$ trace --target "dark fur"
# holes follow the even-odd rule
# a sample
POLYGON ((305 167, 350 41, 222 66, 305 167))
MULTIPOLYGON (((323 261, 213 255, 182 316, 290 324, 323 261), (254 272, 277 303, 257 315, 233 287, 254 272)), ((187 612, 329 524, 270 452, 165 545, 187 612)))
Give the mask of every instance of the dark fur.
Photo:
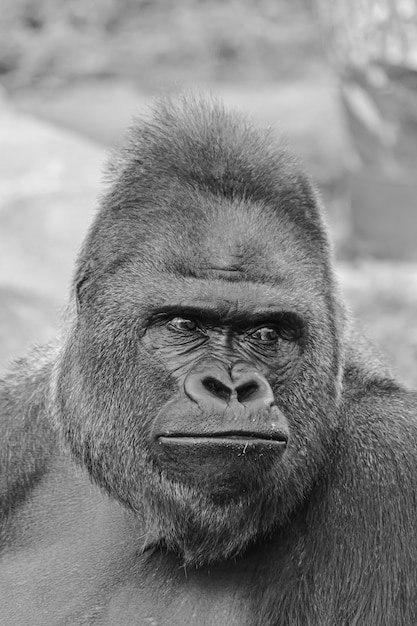
MULTIPOLYGON (((248 558, 250 577, 241 624, 414 626, 417 622, 416 530, 417 446, 416 396, 395 382, 351 326, 333 278, 332 256, 319 202, 313 186, 284 148, 270 133, 254 129, 242 116, 225 112, 220 105, 191 98, 161 99, 148 122, 133 126, 127 144, 110 166, 110 186, 78 259, 69 321, 62 345, 17 363, 1 386, 0 499, 3 550, 17 541, 14 520, 51 471, 54 462, 67 448, 74 462, 87 469, 93 481, 139 520, 145 533, 145 548, 161 546, 162 560, 174 553, 181 563, 200 569, 203 577, 208 565, 229 572, 235 557, 248 558), (309 322, 299 363, 290 371, 271 373, 270 382, 280 407, 290 421, 291 447, 283 461, 266 471, 261 464, 242 478, 245 489, 233 499, 218 502, 211 497, 212 485, 222 477, 211 477, 205 487, 192 481, 193 467, 184 458, 184 480, 173 481, 154 464, 147 440, 152 421, 176 390, 175 379, 165 366, 170 357, 159 359, 144 340, 151 310, 165 300, 181 299, 179 284, 186 292, 213 257, 228 254, 229 248, 240 263, 244 280, 254 279, 266 287, 280 284, 282 276, 274 274, 274 257, 292 290, 284 295, 309 322)), ((159 577, 160 564, 151 576, 159 577)))

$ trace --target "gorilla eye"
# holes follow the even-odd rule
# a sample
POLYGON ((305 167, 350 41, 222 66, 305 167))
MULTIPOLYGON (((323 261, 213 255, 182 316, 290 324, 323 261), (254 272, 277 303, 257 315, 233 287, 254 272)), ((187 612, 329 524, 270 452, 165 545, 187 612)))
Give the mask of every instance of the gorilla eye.
POLYGON ((270 342, 274 342, 278 340, 279 336, 277 329, 273 327, 263 327, 258 329, 251 333, 251 337, 259 341, 266 342, 264 343, 270 342))
POLYGON ((194 331, 198 328, 196 322, 190 319, 178 317, 172 318, 169 323, 169 326, 174 329, 180 331, 194 331))

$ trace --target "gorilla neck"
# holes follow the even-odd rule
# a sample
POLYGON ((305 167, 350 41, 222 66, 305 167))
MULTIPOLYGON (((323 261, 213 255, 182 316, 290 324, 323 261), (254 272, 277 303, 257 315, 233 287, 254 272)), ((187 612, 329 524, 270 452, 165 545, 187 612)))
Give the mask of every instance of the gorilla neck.
POLYGON ((144 549, 159 546, 178 556, 184 566, 197 568, 215 563, 227 561, 243 553, 248 546, 255 541, 261 531, 262 525, 261 513, 262 507, 243 501, 213 503, 210 498, 198 493, 193 489, 181 489, 177 486, 167 489, 166 485, 159 499, 155 489, 153 489, 152 498, 145 498, 145 527, 147 531, 144 549))
POLYGON ((276 527, 288 520, 289 514, 287 507, 280 505, 281 499, 252 489, 246 497, 217 501, 196 488, 169 481, 158 473, 148 474, 142 490, 141 503, 124 502, 105 482, 100 485, 97 477, 88 479, 88 474, 79 459, 67 449, 65 464, 73 467, 77 477, 68 479, 68 484, 75 485, 82 481, 76 492, 81 499, 86 488, 85 507, 99 507, 104 520, 108 519, 111 525, 117 520, 124 526, 128 522, 129 532, 123 531, 132 541, 132 552, 148 556, 156 550, 175 557, 176 565, 197 569, 224 563, 243 555, 253 545, 261 542, 276 527), (95 494, 98 504, 91 498, 91 481, 96 485, 95 494))
POLYGON ((156 547, 160 547, 176 555, 185 567, 198 568, 228 561, 244 554, 252 545, 262 543, 265 537, 288 521, 294 502, 289 496, 283 506, 282 494, 263 491, 261 487, 247 486, 239 497, 216 500, 209 494, 193 486, 172 482, 158 474, 154 474, 148 481, 143 493, 143 508, 140 512, 143 517, 145 532, 144 550, 156 547))
MULTIPOLYGON (((86 471, 74 462, 69 453, 65 452, 57 454, 40 484, 32 494, 29 506, 18 513, 19 525, 22 529, 22 535, 29 530, 31 542, 53 541, 64 548, 67 541, 71 541, 72 551, 71 561, 79 563, 90 559, 94 553, 100 561, 107 559, 111 562, 105 565, 111 575, 113 568, 128 567, 137 571, 143 567, 150 567, 158 563, 165 571, 177 575, 179 562, 186 568, 206 570, 207 565, 220 571, 232 571, 236 564, 235 556, 245 554, 252 560, 250 545, 256 538, 254 525, 248 524, 247 510, 242 509, 238 504, 203 510, 207 502, 203 499, 199 507, 188 511, 183 499, 180 509, 176 504, 163 520, 145 506, 145 517, 131 511, 94 484, 86 471), (41 513, 42 524, 37 528, 35 537, 33 528, 28 522, 36 517, 38 509, 41 513), (179 514, 184 516, 182 522, 178 523, 179 514), (51 503, 46 509, 45 501, 51 503)), ((67 557, 58 553, 56 559, 66 567, 67 557)), ((238 558, 238 563, 247 561, 238 558)))
MULTIPOLYGON (((156 550, 143 552, 144 528, 140 519, 92 484, 86 472, 79 468, 65 455, 58 454, 51 463, 47 472, 28 500, 13 516, 13 540, 16 544, 15 563, 12 570, 8 570, 8 558, 2 561, 3 574, 13 580, 18 565, 24 573, 22 580, 29 598, 37 592, 39 582, 33 575, 34 568, 41 573, 42 584, 49 590, 43 604, 45 614, 53 613, 56 603, 70 602, 74 611, 79 606, 80 613, 85 610, 85 597, 97 598, 97 589, 108 589, 106 597, 109 613, 119 616, 105 623, 131 623, 132 615, 158 615, 158 623, 190 625, 197 623, 193 617, 199 605, 204 615, 214 613, 210 623, 220 623, 220 614, 231 609, 227 603, 223 608, 223 602, 228 593, 243 595, 242 584, 253 575, 248 561, 230 562, 212 568, 209 574, 206 569, 187 571, 178 565, 178 559, 172 554, 156 550), (184 581, 188 585, 184 595, 184 581), (175 618, 176 609, 181 618, 175 618)), ((242 624, 244 620, 236 617, 227 623, 242 624)), ((243 611, 244 597, 241 604, 243 611)))
MULTIPOLYGON (((120 483, 120 477, 108 468, 104 473, 102 463, 90 466, 91 479, 100 494, 108 493, 108 505, 121 510, 120 515, 133 518, 135 522, 132 539, 136 553, 152 553, 154 548, 162 548, 162 553, 169 553, 177 558, 183 566, 197 569, 228 562, 244 554, 255 544, 260 545, 275 531, 285 526, 303 501, 312 487, 312 482, 302 484, 287 476, 284 480, 277 473, 272 487, 263 488, 262 481, 244 483, 241 487, 240 496, 235 493, 233 497, 215 498, 210 492, 194 485, 169 480, 164 474, 137 460, 142 472, 130 472, 131 476, 141 477, 141 481, 136 483, 136 490, 130 489, 128 484, 120 483)), ((79 466, 80 476, 88 477, 82 459, 84 455, 67 441, 65 447, 70 445, 72 452, 67 448, 71 464, 79 466)))

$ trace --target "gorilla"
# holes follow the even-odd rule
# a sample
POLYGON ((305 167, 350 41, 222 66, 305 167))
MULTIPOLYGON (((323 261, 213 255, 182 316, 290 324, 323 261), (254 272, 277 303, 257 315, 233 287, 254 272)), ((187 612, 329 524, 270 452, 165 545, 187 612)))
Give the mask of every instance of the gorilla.
POLYGON ((396 381, 350 320, 334 279, 332 251, 318 194, 282 141, 211 98, 183 95, 159 98, 148 118, 135 124, 108 168, 108 179, 99 210, 79 254, 62 338, 53 345, 37 348, 13 365, 0 386, 0 623, 9 626, 161 625, 294 626, 416 626, 417 614, 417 397, 396 381))

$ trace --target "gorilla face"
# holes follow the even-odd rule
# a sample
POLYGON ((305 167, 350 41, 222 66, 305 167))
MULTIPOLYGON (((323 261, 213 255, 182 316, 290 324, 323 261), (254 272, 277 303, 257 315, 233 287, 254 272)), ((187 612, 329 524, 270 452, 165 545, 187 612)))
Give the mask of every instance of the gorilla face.
POLYGON ((76 283, 78 312, 59 362, 54 387, 59 427, 75 458, 87 467, 97 484, 142 518, 149 543, 158 543, 179 554, 185 563, 197 566, 231 558, 284 522, 310 490, 321 467, 329 455, 335 427, 340 361, 326 266, 317 264, 296 228, 268 204, 227 197, 188 185, 178 188, 177 179, 147 179, 146 196, 138 190, 133 183, 124 193, 130 198, 126 211, 111 204, 98 218, 82 253, 76 283))

